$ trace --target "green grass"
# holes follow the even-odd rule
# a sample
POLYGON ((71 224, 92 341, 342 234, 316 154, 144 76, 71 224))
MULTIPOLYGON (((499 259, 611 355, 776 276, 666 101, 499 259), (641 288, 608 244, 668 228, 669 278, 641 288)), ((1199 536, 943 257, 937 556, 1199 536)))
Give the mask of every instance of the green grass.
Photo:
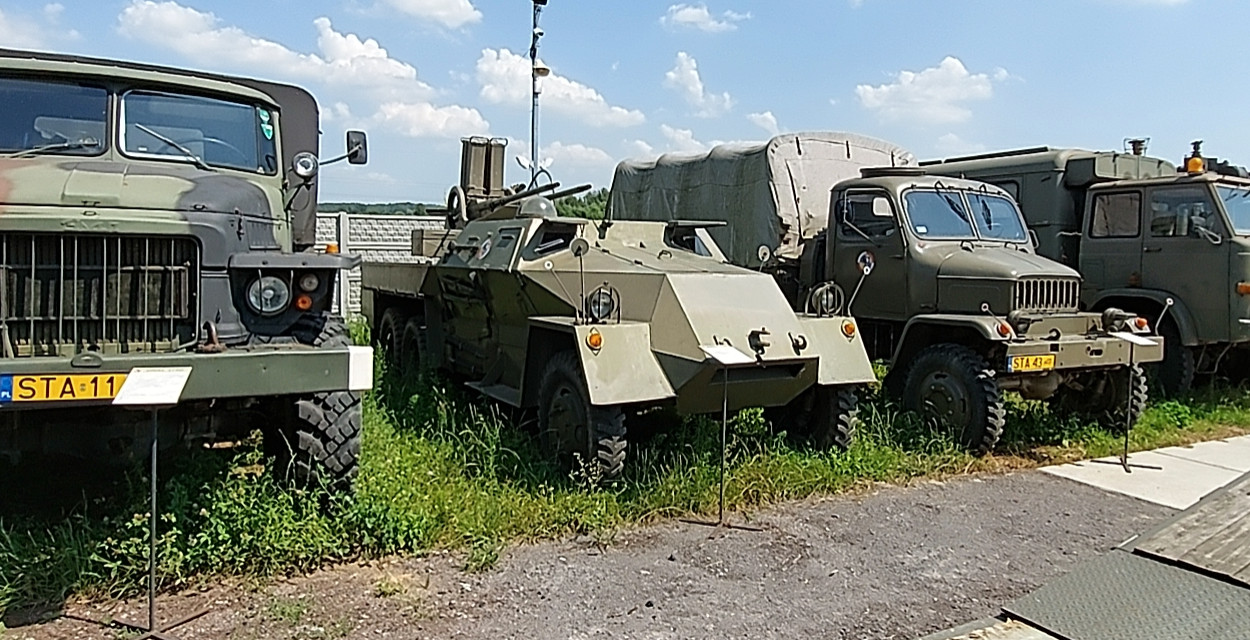
MULTIPOLYGON (((161 486, 160 588, 177 589, 229 575, 256 578, 303 572, 341 561, 450 548, 463 550, 466 570, 490 567, 508 543, 586 533, 606 543, 621 526, 684 515, 716 512, 720 425, 709 419, 686 420, 675 430, 633 443, 625 482, 601 489, 584 473, 565 474, 542 460, 530 435, 499 409, 449 387, 446 381, 402 381, 379 370, 379 386, 366 400, 362 470, 354 496, 331 497, 318 490, 286 491, 258 469, 264 461, 256 444, 232 450, 205 450, 182 458, 161 486)), ((739 413, 730 429, 726 498, 731 509, 750 509, 780 501, 854 490, 877 483, 982 471, 990 472, 1118 452, 1120 440, 1092 426, 1050 415, 1040 403, 1012 401, 1006 437, 998 455, 977 459, 917 427, 915 420, 875 396, 861 400, 863 425, 855 447, 844 453, 815 452, 791 447, 783 434, 770 433, 758 409, 739 413)), ((90 499, 55 517, 0 515, 0 615, 19 608, 57 604, 72 597, 111 598, 137 594, 146 583, 146 483, 139 469, 107 497, 90 499)), ((1219 388, 1150 407, 1130 438, 1133 450, 1245 433, 1239 425, 1250 425, 1250 391, 1219 388)))

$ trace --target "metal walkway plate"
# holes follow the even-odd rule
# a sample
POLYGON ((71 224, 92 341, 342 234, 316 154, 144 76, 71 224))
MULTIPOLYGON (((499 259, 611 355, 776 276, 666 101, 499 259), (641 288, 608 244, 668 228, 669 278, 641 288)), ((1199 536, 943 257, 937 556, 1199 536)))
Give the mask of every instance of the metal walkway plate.
POLYGON ((1245 640, 1250 637, 1250 590, 1233 584, 1123 550, 1115 550, 1079 568, 1004 608, 1009 615, 1065 640, 1245 640))
MULTIPOLYGON (((1215 492, 1193 507, 1156 530, 1145 535, 1133 543, 1137 553, 1156 557, 1186 565, 1219 577, 1250 586, 1250 474, 1246 474, 1220 491, 1215 492)), ((1250 629, 1245 636, 1250 637, 1250 629)))

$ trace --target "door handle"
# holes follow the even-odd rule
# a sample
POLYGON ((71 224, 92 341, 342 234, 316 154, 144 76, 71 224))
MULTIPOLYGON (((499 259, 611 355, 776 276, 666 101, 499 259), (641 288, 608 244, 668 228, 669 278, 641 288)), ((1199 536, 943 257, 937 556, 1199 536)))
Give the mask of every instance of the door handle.
POLYGON ((1144 253, 1153 253, 1160 252, 1162 248, 1157 246, 1152 247, 1146 246, 1148 247, 1144 247, 1144 253))

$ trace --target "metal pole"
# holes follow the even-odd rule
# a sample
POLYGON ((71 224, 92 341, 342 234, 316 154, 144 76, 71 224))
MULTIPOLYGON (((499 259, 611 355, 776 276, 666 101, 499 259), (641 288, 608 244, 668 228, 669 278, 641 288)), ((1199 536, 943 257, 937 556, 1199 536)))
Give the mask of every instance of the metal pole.
POLYGON ((148 623, 148 632, 156 631, 155 620, 156 562, 157 510, 157 464, 158 442, 158 409, 152 407, 151 415, 150 483, 149 548, 148 623))
POLYGON ((532 98, 531 115, 531 181, 529 185, 533 186, 536 181, 539 164, 537 132, 538 104, 539 100, 537 61, 539 34, 539 18, 541 11, 541 6, 536 0, 533 4, 532 41, 530 50, 531 66, 532 98))
POLYGON ((724 524, 724 511, 725 475, 727 440, 727 406, 728 384, 728 366, 722 368, 724 377, 723 384, 722 414, 721 435, 721 453, 719 475, 719 498, 718 523, 724 524))

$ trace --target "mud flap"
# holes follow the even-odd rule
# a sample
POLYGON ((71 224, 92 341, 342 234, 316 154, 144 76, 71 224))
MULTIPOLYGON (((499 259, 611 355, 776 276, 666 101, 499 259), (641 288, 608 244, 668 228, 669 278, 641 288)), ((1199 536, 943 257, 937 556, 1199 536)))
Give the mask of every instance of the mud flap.
POLYGON ((641 322, 597 325, 576 325, 572 327, 579 357, 585 377, 592 405, 604 406, 643 402, 653 402, 675 398, 675 393, 668 379, 651 349, 650 326, 641 322))

